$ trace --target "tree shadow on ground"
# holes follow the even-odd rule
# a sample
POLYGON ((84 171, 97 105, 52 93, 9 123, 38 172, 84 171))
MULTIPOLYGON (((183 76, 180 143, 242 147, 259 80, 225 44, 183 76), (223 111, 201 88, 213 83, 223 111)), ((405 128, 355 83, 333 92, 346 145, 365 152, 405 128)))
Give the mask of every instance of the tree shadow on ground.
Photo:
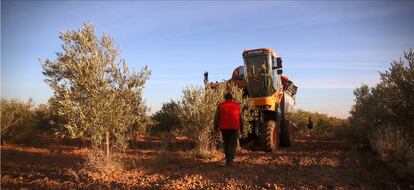
POLYGON ((301 138, 294 147, 281 149, 274 153, 269 153, 258 151, 246 151, 238 153, 235 165, 231 167, 222 167, 221 162, 204 160, 169 152, 170 156, 161 159, 167 159, 164 163, 165 167, 159 166, 159 162, 155 161, 146 163, 145 169, 151 173, 166 174, 171 181, 177 179, 184 175, 200 175, 212 182, 220 184, 225 184, 232 179, 243 182, 241 184, 254 184, 266 188, 270 184, 275 184, 288 188, 306 187, 311 188, 343 188, 396 188, 395 180, 380 163, 368 164, 372 161, 371 157, 361 157, 354 150, 351 145, 347 144, 343 141, 332 139, 324 139, 312 141, 301 141, 301 138), (290 162, 284 163, 282 158, 287 158, 290 162))

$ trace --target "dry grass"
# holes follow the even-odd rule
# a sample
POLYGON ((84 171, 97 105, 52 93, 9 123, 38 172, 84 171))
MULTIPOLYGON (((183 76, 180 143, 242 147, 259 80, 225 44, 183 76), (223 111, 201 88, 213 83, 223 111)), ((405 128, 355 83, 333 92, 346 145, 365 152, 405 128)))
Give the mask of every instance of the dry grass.
POLYGON ((157 160, 158 164, 162 165, 167 164, 171 159, 168 152, 168 147, 170 147, 172 143, 171 143, 173 136, 169 134, 163 134, 161 137, 162 143, 161 141, 160 148, 156 153, 157 160))
POLYGON ((370 138, 371 144, 373 149, 377 151, 381 156, 386 159, 390 159, 401 164, 406 165, 411 168, 414 168, 414 146, 410 143, 408 134, 401 129, 396 127, 387 126, 385 127, 380 127, 374 130, 374 131, 370 138))
POLYGON ((217 137, 210 133, 206 132, 202 133, 198 136, 197 146, 195 150, 194 149, 194 154, 198 157, 205 159, 210 159, 216 156, 217 155, 217 151, 216 149, 218 142, 217 137))
POLYGON ((375 128, 371 128, 359 125, 352 125, 340 128, 335 132, 335 136, 351 140, 358 146, 356 146, 359 151, 364 152, 371 150, 376 153, 378 153, 379 158, 384 161, 383 163, 390 167, 395 176, 402 180, 408 180, 414 176, 414 146, 406 130, 399 127, 391 126, 375 126, 375 128))
POLYGON ((410 156, 406 153, 412 152, 413 148, 410 144, 408 140, 408 136, 404 133, 403 134, 402 130, 394 127, 382 127, 375 130, 374 130, 373 134, 371 138, 372 142, 372 147, 379 151, 383 156, 387 156, 393 154, 397 156, 405 156, 403 157, 410 156))
POLYGON ((92 148, 94 149, 89 149, 86 158, 85 167, 90 171, 107 175, 109 175, 115 172, 123 171, 124 170, 124 166, 121 159, 117 157, 112 155, 108 158, 106 158, 106 154, 103 150, 96 148, 92 148))

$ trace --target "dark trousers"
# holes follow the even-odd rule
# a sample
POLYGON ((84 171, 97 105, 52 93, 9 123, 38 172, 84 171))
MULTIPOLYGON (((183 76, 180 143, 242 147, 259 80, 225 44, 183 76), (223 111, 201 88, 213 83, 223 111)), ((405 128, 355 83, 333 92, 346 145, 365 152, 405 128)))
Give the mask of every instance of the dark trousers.
POLYGON ((236 151, 237 146, 238 134, 238 130, 223 130, 225 129, 221 130, 223 139, 223 145, 226 161, 228 163, 233 161, 236 151))

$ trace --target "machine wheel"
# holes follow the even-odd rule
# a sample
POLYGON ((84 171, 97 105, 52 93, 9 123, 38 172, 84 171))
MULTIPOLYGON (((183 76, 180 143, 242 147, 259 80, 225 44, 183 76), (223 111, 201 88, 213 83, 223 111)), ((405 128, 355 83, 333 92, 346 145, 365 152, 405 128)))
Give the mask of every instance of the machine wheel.
POLYGON ((294 136, 293 132, 294 134, 293 126, 291 126, 290 122, 286 119, 285 106, 285 97, 283 96, 280 104, 282 112, 281 110, 281 127, 280 142, 281 146, 287 147, 292 145, 293 144, 294 136))
POLYGON ((269 120, 265 122, 263 126, 259 127, 261 128, 260 134, 261 144, 265 151, 270 152, 277 150, 279 143, 279 131, 278 126, 277 126, 275 121, 271 120, 269 120))
POLYGON ((281 146, 288 147, 293 145, 294 139, 294 131, 293 127, 290 123, 290 122, 285 121, 284 123, 282 120, 283 126, 282 124, 280 139, 281 137, 281 146))

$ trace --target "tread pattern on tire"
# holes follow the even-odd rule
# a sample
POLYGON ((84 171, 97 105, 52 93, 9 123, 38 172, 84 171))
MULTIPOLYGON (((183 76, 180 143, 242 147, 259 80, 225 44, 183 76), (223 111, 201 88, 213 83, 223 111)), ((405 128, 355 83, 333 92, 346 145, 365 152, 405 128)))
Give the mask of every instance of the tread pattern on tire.
POLYGON ((262 141, 264 149, 269 152, 277 150, 279 143, 279 135, 278 126, 277 126, 275 121, 271 120, 267 120, 269 121, 266 121, 263 127, 263 131, 264 130, 262 134, 262 141))

